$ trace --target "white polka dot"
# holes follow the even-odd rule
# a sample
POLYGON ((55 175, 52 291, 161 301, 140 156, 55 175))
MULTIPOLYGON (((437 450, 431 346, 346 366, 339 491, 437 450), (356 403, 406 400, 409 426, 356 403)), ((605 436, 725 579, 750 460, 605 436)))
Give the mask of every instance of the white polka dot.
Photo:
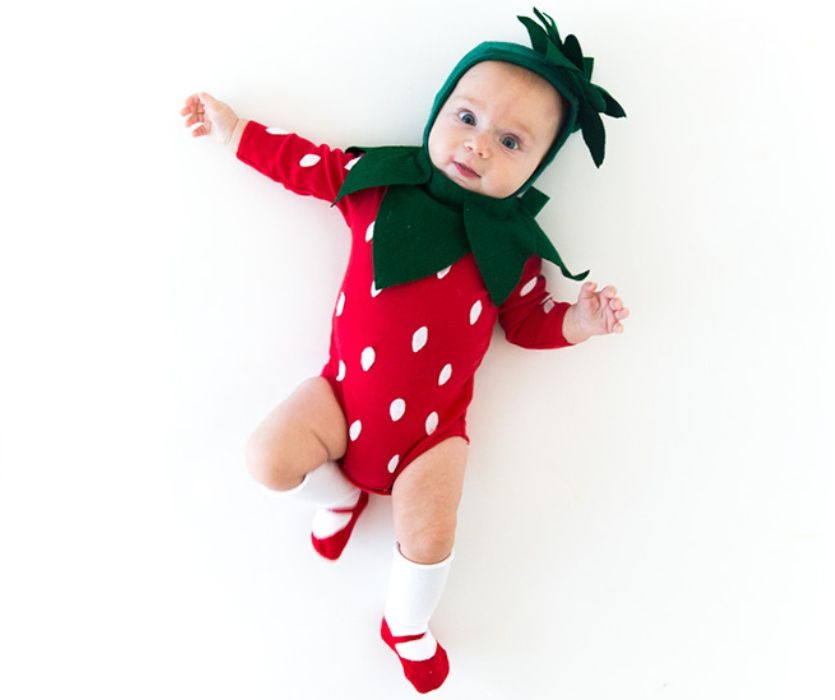
POLYGON ((374 231, 375 222, 373 220, 370 225, 368 227, 366 232, 365 239, 366 242, 371 241, 373 237, 374 231))
POLYGON ((543 306, 544 313, 549 313, 555 305, 554 301, 550 298, 547 298, 543 306))
POLYGON ((308 154, 303 156, 299 163, 300 167, 310 167, 317 164, 321 160, 321 156, 314 154, 308 154))
POLYGON ((366 371, 374 364, 376 357, 375 350, 371 347, 366 347, 361 354, 361 365, 364 371, 366 371))
POLYGON ((344 165, 345 169, 350 171, 353 167, 358 161, 361 157, 362 156, 358 156, 349 161, 344 165))
POLYGON ((380 290, 376 287, 376 283, 372 280, 371 290, 371 294, 372 298, 373 298, 380 294, 382 290, 380 290))
POLYGON ((344 379, 346 372, 346 366, 343 360, 339 360, 339 367, 338 374, 336 378, 337 381, 341 381, 344 379))
POLYGON ((537 277, 533 277, 521 288, 520 292, 520 296, 524 296, 533 290, 535 286, 537 281, 537 277))
POLYGON ((389 473, 394 473, 399 463, 399 454, 392 457, 387 466, 389 473))
POLYGON ((414 332, 412 339, 412 348, 413 352, 418 352, 425 346, 428 338, 428 328, 425 326, 421 326, 418 330, 414 332))
POLYGON ((451 268, 451 265, 450 265, 436 273, 438 279, 442 279, 447 275, 451 268))
POLYGON ((349 431, 350 438, 353 442, 357 439, 360 434, 362 429, 362 425, 360 420, 355 420, 351 425, 349 431))
POLYGON ((431 435, 436 429, 438 425, 438 416, 437 412, 432 411, 427 418, 425 423, 425 427, 427 435, 431 435))
POLYGON ((283 135, 291 133, 290 131, 279 127, 272 126, 267 128, 266 132, 273 135, 283 135))
POLYGON ((391 417, 393 421, 397 421, 404 415, 406 406, 405 402, 402 398, 398 398, 391 402, 389 410, 391 417))
POLYGON ((338 298, 336 310, 336 316, 340 316, 342 314, 344 307, 346 297, 344 291, 340 293, 338 298))
POLYGON ((482 309, 482 302, 478 299, 472 306, 470 310, 470 324, 473 325, 478 319, 481 313, 482 309))
POLYGON ((452 368, 451 364, 447 363, 442 369, 440 373, 438 378, 438 382, 439 386, 444 384, 448 381, 451 376, 452 372, 452 368))

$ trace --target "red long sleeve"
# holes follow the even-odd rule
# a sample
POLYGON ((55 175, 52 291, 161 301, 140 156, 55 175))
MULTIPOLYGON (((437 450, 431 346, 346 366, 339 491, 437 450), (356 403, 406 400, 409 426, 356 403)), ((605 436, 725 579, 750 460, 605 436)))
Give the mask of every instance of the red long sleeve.
POLYGON ((534 349, 550 349, 571 346, 564 336, 562 331, 564 316, 571 304, 554 301, 546 288, 546 279, 541 273, 542 259, 537 256, 532 256, 526 261, 519 284, 498 308, 498 319, 508 341, 525 348, 534 349))
POLYGON ((318 145, 296 134, 272 127, 268 128, 255 121, 249 121, 244 130, 236 154, 238 159, 281 184, 287 189, 300 195, 311 196, 331 202, 335 199, 340 187, 357 156, 325 145, 318 145))

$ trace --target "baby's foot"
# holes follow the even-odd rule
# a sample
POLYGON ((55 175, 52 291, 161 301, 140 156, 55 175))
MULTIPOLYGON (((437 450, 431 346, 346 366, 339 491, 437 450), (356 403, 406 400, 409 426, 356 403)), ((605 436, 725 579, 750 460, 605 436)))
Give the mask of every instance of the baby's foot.
POLYGON ((327 559, 334 560, 340 556, 346 545, 353 529, 360 515, 368 503, 369 497, 367 492, 361 490, 354 505, 332 508, 318 507, 315 513, 311 535, 312 544, 318 553, 327 559))
POLYGON ((440 687, 448 675, 449 669, 448 657, 445 650, 434 638, 431 632, 427 629, 424 633, 411 635, 394 636, 391 632, 384 616, 382 621, 380 633, 383 640, 397 655, 400 660, 405 675, 419 693, 426 693, 440 687))

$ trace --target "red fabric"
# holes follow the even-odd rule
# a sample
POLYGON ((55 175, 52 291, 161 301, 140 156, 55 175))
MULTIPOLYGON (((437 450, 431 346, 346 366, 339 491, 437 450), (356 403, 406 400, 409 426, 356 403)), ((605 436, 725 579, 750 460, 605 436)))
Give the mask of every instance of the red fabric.
MULTIPOLYGON (((342 198, 336 205, 351 230, 352 242, 350 257, 333 313, 329 357, 320 374, 328 380, 344 412, 349 430, 348 451, 338 462, 348 478, 361 489, 380 494, 390 494, 395 478, 416 457, 448 437, 459 435, 466 440, 466 410, 473 397, 473 378, 490 344, 494 326, 498 321, 510 343, 535 350, 570 346, 562 333, 563 318, 570 304, 552 300, 541 272, 542 259, 534 255, 526 261, 519 284, 499 308, 491 302, 471 252, 440 273, 378 291, 373 285, 372 248, 373 224, 386 188, 372 188, 342 198)), ((239 159, 298 194, 313 196, 332 203, 356 155, 322 145, 317 145, 295 134, 271 134, 264 125, 250 120, 243 133, 237 153, 239 159)))
POLYGON ((327 509, 332 512, 339 513, 352 513, 351 518, 344 528, 326 538, 318 538, 311 532, 311 540, 314 547, 319 554, 328 559, 335 560, 340 556, 346 545, 360 515, 367 505, 369 497, 367 492, 362 491, 357 504, 351 507, 327 509))
POLYGON ((437 648, 435 654, 429 659, 418 661, 414 661, 402 658, 398 653, 395 644, 415 640, 422 638, 425 633, 413 635, 393 636, 384 617, 383 617, 380 633, 383 640, 397 655, 403 668, 404 674, 418 692, 424 693, 429 692, 441 686, 449 673, 449 665, 448 656, 444 648, 436 640, 437 648))

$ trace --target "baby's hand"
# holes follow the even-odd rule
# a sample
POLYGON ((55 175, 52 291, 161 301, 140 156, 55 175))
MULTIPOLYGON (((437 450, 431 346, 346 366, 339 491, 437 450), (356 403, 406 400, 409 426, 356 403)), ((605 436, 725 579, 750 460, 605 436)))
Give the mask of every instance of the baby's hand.
POLYGON ((239 118, 227 104, 217 100, 207 93, 199 92, 192 95, 186 99, 185 106, 180 113, 188 116, 184 126, 189 127, 195 123, 199 123, 198 127, 192 130, 192 136, 197 137, 211 134, 216 140, 226 145, 230 144, 236 127, 239 123, 239 118))
POLYGON ((573 343, 580 342, 593 335, 623 332, 623 327, 620 321, 629 316, 629 310, 623 306, 622 302, 616 295, 616 289, 612 286, 608 286, 599 292, 595 292, 596 282, 587 282, 582 285, 576 304, 572 305, 567 312, 564 319, 563 332, 566 339, 573 343))

